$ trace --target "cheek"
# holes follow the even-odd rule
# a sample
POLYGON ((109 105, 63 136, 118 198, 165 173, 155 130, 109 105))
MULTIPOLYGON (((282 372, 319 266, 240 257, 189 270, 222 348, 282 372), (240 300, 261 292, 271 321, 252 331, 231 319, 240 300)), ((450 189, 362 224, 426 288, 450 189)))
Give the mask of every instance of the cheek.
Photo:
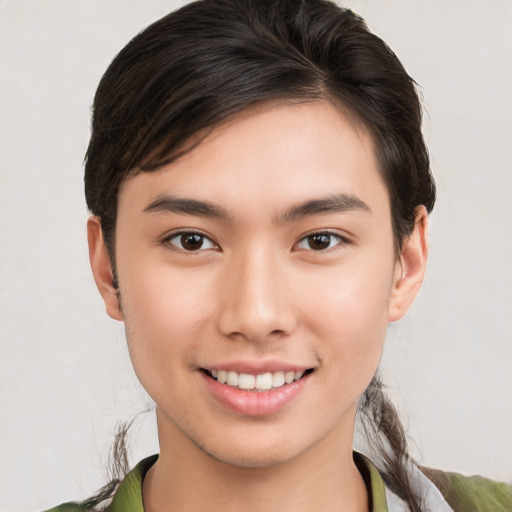
POLYGON ((127 322, 139 324, 139 328, 143 330, 164 330, 171 336, 175 336, 180 331, 193 328, 196 324, 200 324, 201 315, 210 303, 211 276, 207 269, 174 267, 165 261, 165 256, 148 256, 144 254, 140 254, 125 260, 124 265, 119 268, 119 277, 123 309, 127 322))
POLYGON ((393 266, 392 262, 365 262, 362 257, 358 262, 341 267, 326 274, 323 279, 315 279, 316 286, 313 282, 303 284, 304 288, 311 291, 301 308, 304 313, 303 321, 308 330, 316 331, 318 339, 330 340, 325 348, 327 352, 326 357, 340 358, 355 364, 367 361, 370 366, 378 365, 387 328, 388 306, 391 288, 393 266))
POLYGON ((122 298, 122 305, 129 351, 137 375, 148 392, 158 403, 158 397, 154 395, 162 388, 157 383, 168 385, 174 378, 178 379, 179 372, 191 366, 200 345, 200 341, 208 331, 210 313, 209 286, 203 281, 201 286, 197 286, 197 279, 191 279, 186 272, 171 272, 167 269, 151 270, 157 266, 146 266, 144 271, 136 268, 128 269, 125 275, 130 277, 125 280, 120 272, 120 282, 122 298))

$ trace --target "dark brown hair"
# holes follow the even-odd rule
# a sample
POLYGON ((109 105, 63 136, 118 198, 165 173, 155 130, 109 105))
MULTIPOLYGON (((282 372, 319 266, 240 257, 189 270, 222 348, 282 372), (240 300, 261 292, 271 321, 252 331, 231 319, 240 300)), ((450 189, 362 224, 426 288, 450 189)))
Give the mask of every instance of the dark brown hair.
MULTIPOLYGON (((396 56, 380 38, 370 32, 361 17, 326 0, 197 0, 155 22, 129 42, 115 58, 100 82, 93 105, 92 132, 85 165, 85 190, 88 207, 100 220, 105 240, 115 269, 115 228, 119 187, 130 172, 150 172, 176 159, 190 148, 191 137, 207 131, 228 118, 258 103, 272 101, 305 100, 324 100, 333 102, 354 122, 362 125, 371 134, 380 171, 389 191, 395 246, 398 250, 404 238, 412 232, 417 206, 424 205, 430 213, 435 201, 435 185, 430 172, 429 159, 421 131, 422 110, 415 84, 396 56)), ((384 435, 391 450, 384 458, 388 467, 391 485, 415 512, 420 510, 419 498, 412 494, 405 465, 408 456, 404 433, 394 409, 384 395, 379 381, 375 377, 363 398, 362 412, 374 428, 374 436, 384 435)))
POLYGON ((414 84, 395 55, 383 41, 368 30, 364 21, 354 13, 325 0, 198 0, 159 20, 134 38, 116 57, 101 80, 94 100, 91 138, 86 157, 85 174, 85 192, 89 210, 100 218, 106 241, 113 256, 118 189, 128 172, 140 169, 150 171, 179 157, 184 144, 195 134, 259 102, 288 99, 324 99, 338 103, 365 126, 373 137, 381 172, 389 190, 395 239, 398 243, 412 231, 416 206, 424 204, 430 212, 435 201, 435 186, 429 170, 429 159, 421 131, 421 108, 414 84))

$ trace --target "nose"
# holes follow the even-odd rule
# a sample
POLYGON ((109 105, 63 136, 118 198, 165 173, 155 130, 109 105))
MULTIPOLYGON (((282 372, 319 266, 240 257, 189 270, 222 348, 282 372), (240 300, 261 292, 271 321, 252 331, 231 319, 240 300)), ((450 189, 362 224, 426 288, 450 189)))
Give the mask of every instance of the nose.
POLYGON ((219 306, 218 327, 222 334, 233 339, 245 339, 251 342, 262 343, 273 341, 288 336, 296 326, 296 317, 292 303, 292 298, 282 263, 271 251, 261 250, 257 251, 248 251, 248 253, 230 261, 222 278, 219 306))

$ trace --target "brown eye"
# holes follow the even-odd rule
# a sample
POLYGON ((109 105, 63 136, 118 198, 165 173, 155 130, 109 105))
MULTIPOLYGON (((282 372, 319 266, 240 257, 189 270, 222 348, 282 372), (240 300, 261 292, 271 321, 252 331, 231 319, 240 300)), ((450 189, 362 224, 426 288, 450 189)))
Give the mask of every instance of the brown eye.
POLYGON ((190 233, 188 234, 184 234, 180 236, 180 241, 182 246, 185 250, 194 251, 202 248, 203 242, 204 237, 195 233, 190 233))
POLYGON ((333 233, 323 232, 325 233, 314 233, 303 238, 297 245, 298 248, 316 251, 321 251, 329 249, 341 244, 347 241, 342 237, 333 233))
POLYGON ((322 250, 326 249, 330 246, 331 242, 331 236, 326 234, 316 234, 307 237, 309 247, 314 250, 322 250))
POLYGON ((203 250, 216 248, 216 245, 207 237, 199 233, 193 232, 181 232, 183 233, 178 233, 170 237, 170 238, 166 241, 176 249, 188 252, 195 252, 203 250))

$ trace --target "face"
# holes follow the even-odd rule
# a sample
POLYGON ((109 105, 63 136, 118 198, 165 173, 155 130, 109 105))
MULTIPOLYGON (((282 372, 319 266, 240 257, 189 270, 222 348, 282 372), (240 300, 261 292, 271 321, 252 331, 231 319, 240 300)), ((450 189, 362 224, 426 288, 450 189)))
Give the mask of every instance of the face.
POLYGON ((122 309, 117 306, 97 218, 89 221, 92 266, 110 315, 125 322, 130 354, 139 379, 157 405, 161 441, 167 438, 219 460, 241 466, 266 466, 290 461, 312 451, 351 448, 357 401, 375 373, 381 356, 387 323, 403 315, 412 293, 406 281, 418 272, 406 250, 397 261, 394 249, 388 193, 376 166, 371 140, 364 130, 356 128, 329 102, 265 106, 249 111, 215 129, 199 146, 172 164, 152 173, 139 173, 126 179, 120 190, 116 236, 116 261, 122 309))

